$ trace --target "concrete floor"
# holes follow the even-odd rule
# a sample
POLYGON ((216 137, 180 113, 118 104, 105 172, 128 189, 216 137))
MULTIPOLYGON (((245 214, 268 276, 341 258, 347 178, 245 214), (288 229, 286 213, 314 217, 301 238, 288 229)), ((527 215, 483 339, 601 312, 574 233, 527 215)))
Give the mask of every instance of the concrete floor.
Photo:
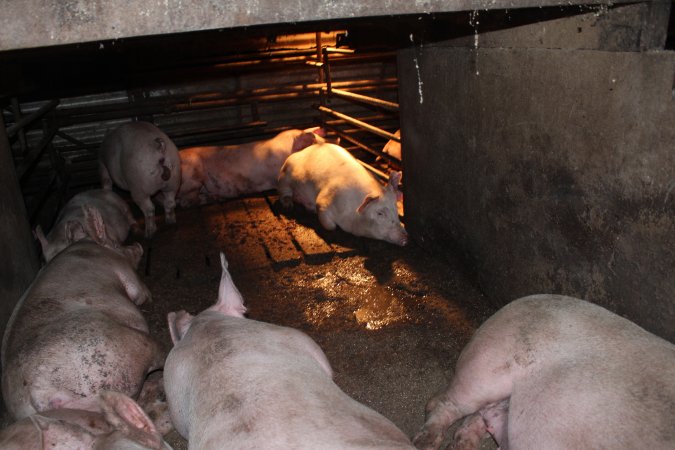
MULTIPOLYGON (((456 359, 477 326, 496 311, 469 281, 460 265, 449 255, 443 260, 430 255, 412 243, 405 247, 353 236, 341 231, 327 232, 321 229, 316 216, 297 208, 289 213, 278 214, 278 200, 273 196, 259 196, 177 211, 177 225, 167 226, 160 217, 157 234, 147 242, 139 232, 130 238, 143 243, 145 253, 138 270, 153 295, 153 301, 141 306, 153 334, 170 350, 171 342, 166 321, 167 312, 184 309, 195 315, 215 302, 220 276, 219 251, 225 252, 234 281, 244 297, 250 318, 304 330, 321 346, 333 367, 335 382, 349 395, 386 416, 411 437, 423 424, 425 403, 436 391, 444 388, 451 377, 456 359)), ((164 438, 177 450, 187 449, 187 442, 173 431, 164 438)), ((1 426, 7 424, 4 406, 0 405, 1 426)), ((494 443, 486 438, 481 449, 495 449, 494 443)))
MULTIPOLYGON (((219 251, 225 252, 234 281, 245 298, 249 318, 301 329, 312 337, 324 350, 335 372, 335 382, 349 395, 385 415, 410 436, 423 424, 425 402, 447 383, 459 353, 477 326, 495 311, 470 283, 459 264, 431 256, 412 243, 402 248, 384 242, 355 237, 340 231, 328 232, 321 230, 316 217, 299 209, 279 215, 275 196, 261 196, 177 211, 177 226, 167 226, 160 222, 158 232, 150 243, 143 244, 146 252, 139 270, 153 295, 153 303, 142 306, 154 334, 170 349, 171 343, 166 323, 167 312, 184 309, 195 315, 215 302, 220 275, 219 251)), ((185 441, 173 431, 166 439, 177 449, 187 448, 185 441)))

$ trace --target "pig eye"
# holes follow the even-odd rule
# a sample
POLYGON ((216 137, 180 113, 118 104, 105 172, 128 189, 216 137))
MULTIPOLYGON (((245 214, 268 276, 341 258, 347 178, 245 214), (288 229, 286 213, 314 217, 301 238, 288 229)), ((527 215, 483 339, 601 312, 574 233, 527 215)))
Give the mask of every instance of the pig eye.
POLYGON ((384 212, 382 211, 378 211, 377 215, 381 217, 384 217, 384 212))

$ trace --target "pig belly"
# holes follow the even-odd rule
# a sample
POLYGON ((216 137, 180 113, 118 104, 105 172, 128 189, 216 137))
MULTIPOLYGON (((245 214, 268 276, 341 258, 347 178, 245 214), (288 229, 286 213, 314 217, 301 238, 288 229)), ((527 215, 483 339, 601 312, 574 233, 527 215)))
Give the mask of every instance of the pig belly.
POLYGON ((8 358, 2 381, 3 395, 11 414, 18 420, 36 412, 68 407, 96 411, 95 397, 101 390, 115 390, 133 398, 139 393, 146 374, 161 365, 161 352, 158 345, 150 337, 143 333, 112 321, 102 313, 92 312, 83 317, 77 313, 60 317, 58 323, 46 326, 14 353, 14 358, 8 358))

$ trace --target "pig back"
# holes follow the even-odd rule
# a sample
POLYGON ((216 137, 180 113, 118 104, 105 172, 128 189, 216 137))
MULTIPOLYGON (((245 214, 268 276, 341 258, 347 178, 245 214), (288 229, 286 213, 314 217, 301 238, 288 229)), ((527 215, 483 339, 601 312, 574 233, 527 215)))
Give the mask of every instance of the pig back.
POLYGON ((16 306, 3 337, 2 356, 2 384, 3 394, 11 414, 17 419, 35 412, 62 406, 59 402, 66 402, 95 394, 102 388, 116 389, 130 396, 136 395, 148 370, 161 365, 161 347, 148 334, 147 324, 141 313, 131 300, 128 293, 137 290, 140 296, 147 296, 147 289, 139 280, 127 260, 116 252, 88 241, 79 241, 55 257, 39 274, 16 306))
POLYGON ((102 144, 100 154, 100 159, 107 169, 113 181, 120 187, 126 190, 142 192, 148 195, 153 195, 159 190, 165 190, 169 188, 174 191, 178 191, 181 176, 180 161, 176 146, 166 134, 153 124, 146 122, 133 122, 122 125, 107 135, 102 144), (161 165, 170 168, 170 177, 166 180, 162 179, 161 165), (157 151, 163 147, 163 151, 157 151))
POLYGON ((325 448, 358 449, 364 448, 375 449, 412 448, 406 436, 385 417, 350 398, 333 381, 314 355, 319 348, 308 336, 296 330, 241 318, 227 317, 208 311, 194 319, 187 334, 171 351, 165 365, 165 380, 167 396, 175 426, 190 442, 190 448, 218 449, 226 439, 230 448, 314 449, 325 448))

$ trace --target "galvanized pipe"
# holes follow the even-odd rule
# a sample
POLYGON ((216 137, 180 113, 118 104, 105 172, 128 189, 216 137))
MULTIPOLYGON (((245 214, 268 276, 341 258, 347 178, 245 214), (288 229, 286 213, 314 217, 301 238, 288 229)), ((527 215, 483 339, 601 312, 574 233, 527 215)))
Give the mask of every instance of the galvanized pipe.
POLYGON ((400 141, 395 135, 384 130, 359 120, 351 117, 347 115, 336 111, 327 107, 319 105, 318 109, 323 112, 338 118, 346 121, 346 122, 375 134, 386 139, 400 141))
POLYGON ((334 96, 349 100, 361 102, 380 107, 393 111, 398 111, 400 106, 396 103, 383 100, 377 98, 351 92, 340 89, 333 88, 329 91, 325 87, 321 89, 323 93, 334 96))

